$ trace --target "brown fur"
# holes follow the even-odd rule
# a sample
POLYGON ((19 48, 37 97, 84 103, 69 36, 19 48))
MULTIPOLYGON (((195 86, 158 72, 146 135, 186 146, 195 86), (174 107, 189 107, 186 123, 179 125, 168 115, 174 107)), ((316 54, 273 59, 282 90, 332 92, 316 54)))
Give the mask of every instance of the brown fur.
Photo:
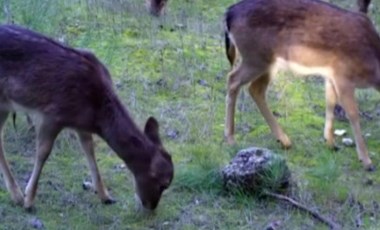
POLYGON ((165 7, 167 4, 168 0, 146 0, 146 5, 149 12, 154 16, 159 17, 164 11, 165 7))
POLYGON ((91 52, 68 47, 54 41, 42 35, 20 27, 5 25, 0 27, 0 130, 10 112, 23 110, 34 116, 37 135, 37 148, 34 169, 25 191, 25 198, 13 176, 0 145, 0 168, 5 180, 6 186, 15 202, 23 205, 27 208, 32 207, 37 188, 38 181, 42 168, 50 153, 55 139, 61 130, 65 128, 70 128, 76 131, 88 161, 94 185, 101 200, 105 203, 112 203, 112 199, 104 185, 96 164, 93 142, 91 134, 96 134, 103 138, 124 162, 132 172, 136 181, 136 191, 144 207, 150 209, 156 208, 162 193, 170 184, 173 176, 173 166, 170 155, 166 152, 159 138, 157 121, 153 118, 148 119, 144 132, 140 131, 115 93, 108 70, 91 52))
MULTIPOLYGON (((230 43, 227 32, 225 35, 226 37, 225 46, 226 44, 226 55, 229 62, 232 67, 235 63, 238 57, 238 54, 235 52, 237 52, 234 46, 230 43)), ((371 0, 357 0, 357 6, 359 11, 367 14, 369 5, 371 2, 371 0)))
POLYGON ((290 140, 280 127, 267 105, 265 99, 265 93, 270 80, 274 72, 274 64, 281 64, 303 74, 320 74, 326 77, 326 121, 324 135, 329 145, 334 146, 334 139, 332 131, 333 115, 333 108, 338 101, 344 107, 351 123, 355 138, 359 158, 367 169, 372 169, 372 163, 362 136, 360 128, 357 104, 354 97, 355 88, 362 88, 373 87, 380 90, 380 39, 372 23, 364 14, 347 11, 330 4, 316 0, 244 0, 228 8, 226 15, 226 25, 229 37, 236 48, 241 57, 240 64, 229 73, 227 101, 225 135, 229 143, 234 143, 234 115, 237 93, 242 85, 250 83, 249 92, 269 125, 273 133, 284 147, 291 147, 290 140))

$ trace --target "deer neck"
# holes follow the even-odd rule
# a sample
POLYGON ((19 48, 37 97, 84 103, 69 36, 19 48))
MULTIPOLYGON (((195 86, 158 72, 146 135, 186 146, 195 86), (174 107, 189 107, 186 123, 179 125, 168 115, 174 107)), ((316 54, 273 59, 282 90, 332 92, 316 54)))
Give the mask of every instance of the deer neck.
POLYGON ((105 106, 103 106, 104 109, 101 114, 100 135, 107 143, 126 164, 130 170, 134 173, 148 163, 152 158, 151 151, 146 151, 152 144, 144 134, 133 121, 127 111, 122 104, 119 99, 115 96, 112 100, 108 101, 105 106), (139 143, 135 144, 137 139, 139 143))

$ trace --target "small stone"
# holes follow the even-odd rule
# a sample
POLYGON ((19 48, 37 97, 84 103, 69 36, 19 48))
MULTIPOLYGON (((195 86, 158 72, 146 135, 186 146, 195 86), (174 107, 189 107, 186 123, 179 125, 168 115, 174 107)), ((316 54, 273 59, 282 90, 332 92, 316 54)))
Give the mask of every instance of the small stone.
POLYGON ((354 145, 354 141, 350 138, 342 138, 342 142, 345 146, 349 147, 353 147, 354 145))
POLYGON ((61 43, 66 44, 66 39, 65 35, 63 35, 59 37, 58 38, 57 40, 61 43))
POLYGON ((170 138, 171 139, 177 139, 179 136, 179 131, 175 129, 170 129, 166 131, 166 136, 170 138))
POLYGON ((206 86, 205 87, 209 86, 209 85, 206 80, 202 79, 201 79, 197 81, 198 84, 202 86, 206 86))
POLYGON ((371 137, 371 133, 366 133, 364 136, 367 138, 371 137))
POLYGON ((373 120, 373 118, 372 114, 371 114, 368 112, 360 112, 360 116, 361 116, 365 119, 371 121, 369 120, 373 120))
POLYGON ((238 132, 242 132, 244 134, 250 133, 253 129, 254 128, 250 125, 246 123, 242 123, 242 124, 237 125, 236 129, 240 131, 238 132))
POLYGON ((348 132, 346 130, 342 129, 336 129, 334 132, 335 135, 338 136, 343 136, 348 132))
POLYGON ((199 215, 197 218, 197 220, 201 223, 207 223, 207 222, 209 218, 205 215, 199 215))
POLYGON ((87 181, 84 181, 82 184, 82 186, 83 190, 89 191, 87 190, 93 190, 93 186, 91 182, 87 181))
POLYGON ((117 89, 121 89, 123 86, 122 82, 121 81, 117 81, 116 83, 115 81, 115 86, 117 89))
POLYGON ((282 225, 281 221, 275 221, 271 223, 264 229, 269 230, 275 230, 280 229, 281 223, 282 225))
POLYGON ((184 24, 178 23, 174 26, 176 26, 176 28, 181 29, 185 29, 186 27, 184 24))
POLYGON ((44 227, 44 223, 43 225, 42 221, 35 217, 31 218, 28 222, 28 223, 32 228, 37 229, 43 229, 44 227))

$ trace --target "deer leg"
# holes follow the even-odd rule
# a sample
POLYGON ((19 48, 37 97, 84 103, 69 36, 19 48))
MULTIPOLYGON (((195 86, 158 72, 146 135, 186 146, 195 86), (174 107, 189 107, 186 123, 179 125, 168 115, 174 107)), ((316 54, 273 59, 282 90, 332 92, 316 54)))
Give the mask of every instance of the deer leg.
POLYGON ((249 92, 251 96, 257 105, 261 113, 265 119, 271 130, 273 134, 282 145, 285 148, 291 148, 291 141, 279 125, 269 108, 266 102, 266 92, 268 85, 270 81, 270 78, 268 74, 264 74, 258 79, 252 82, 249 88, 249 92))
POLYGON ((334 136, 333 132, 334 112, 334 108, 336 104, 337 100, 337 97, 335 89, 333 84, 330 80, 326 79, 325 82, 325 87, 326 107, 325 122, 324 133, 324 137, 328 146, 332 148, 336 147, 335 146, 334 136))
POLYGON ((238 95, 241 85, 234 79, 238 77, 236 77, 239 73, 239 69, 235 69, 229 73, 227 87, 226 106, 225 137, 228 144, 234 144, 235 142, 233 135, 234 135, 234 126, 235 128, 234 121, 235 111, 237 95, 238 95))
POLYGON ((368 11, 368 7, 370 3, 370 0, 357 0, 357 4, 359 8, 359 12, 360 11, 364 13, 367 13, 368 11))
POLYGON ((2 130, 8 115, 8 112, 1 111, 0 114, 0 164, 0 168, 1 172, 4 177, 5 184, 7 189, 11 195, 12 200, 17 204, 21 206, 24 202, 24 196, 11 171, 7 161, 5 157, 3 146, 2 135, 2 130))
POLYGON ((115 201, 109 194, 106 188, 105 187, 102 179, 99 172, 95 157, 94 149, 94 145, 92 135, 89 133, 78 131, 77 132, 80 143, 85 154, 91 174, 92 179, 94 186, 96 189, 98 195, 102 202, 106 204, 110 204, 115 203, 115 201))
POLYGON ((339 89, 338 95, 342 106, 346 112, 352 128, 354 134, 356 146, 357 153, 359 158, 362 162, 366 170, 370 171, 374 170, 371 159, 369 158, 368 151, 361 132, 360 124, 360 120, 358 106, 355 99, 354 91, 354 87, 343 87, 339 89))
POLYGON ((45 121, 47 120, 43 120, 38 124, 36 124, 37 137, 36 150, 36 154, 34 166, 32 174, 30 178, 26 187, 25 193, 25 197, 24 206, 27 209, 31 209, 33 205, 38 185, 38 181, 44 165, 50 154, 55 140, 57 136, 61 129, 55 124, 51 122, 45 121))
POLYGON ((235 144, 234 135, 234 121, 235 111, 237 96, 242 85, 250 81, 251 81, 260 76, 259 72, 256 71, 251 68, 245 66, 241 62, 240 65, 229 73, 227 85, 226 108, 225 132, 225 137, 228 144, 235 144))

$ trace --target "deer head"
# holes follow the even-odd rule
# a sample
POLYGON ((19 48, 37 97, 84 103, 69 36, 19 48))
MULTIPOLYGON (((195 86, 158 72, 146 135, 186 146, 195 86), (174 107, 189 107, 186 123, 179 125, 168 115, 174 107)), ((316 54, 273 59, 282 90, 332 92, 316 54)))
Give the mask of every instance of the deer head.
MULTIPOLYGON (((148 119, 148 120, 145 126, 144 133, 154 145, 154 150, 151 151, 157 151, 157 152, 150 161, 149 166, 146 166, 142 161, 143 165, 133 165, 133 171, 135 172, 135 176, 136 198, 137 202, 142 205, 142 207, 146 209, 151 210, 155 209, 157 205, 164 190, 168 188, 172 181, 173 177, 173 169, 171 157, 167 152, 162 145, 159 135, 159 129, 158 122, 152 117, 148 119)), ((136 145, 141 145, 138 140, 134 140, 136 145)))

